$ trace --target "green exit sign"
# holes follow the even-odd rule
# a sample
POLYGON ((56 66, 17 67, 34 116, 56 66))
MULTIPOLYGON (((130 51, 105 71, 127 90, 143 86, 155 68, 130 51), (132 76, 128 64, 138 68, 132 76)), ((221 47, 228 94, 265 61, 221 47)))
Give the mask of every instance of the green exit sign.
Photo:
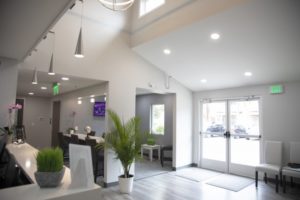
POLYGON ((283 93, 283 86, 279 84, 278 85, 274 85, 270 86, 270 93, 273 94, 279 94, 283 93))
POLYGON ((59 93, 59 84, 58 83, 54 83, 52 88, 53 90, 53 95, 58 95, 59 93))

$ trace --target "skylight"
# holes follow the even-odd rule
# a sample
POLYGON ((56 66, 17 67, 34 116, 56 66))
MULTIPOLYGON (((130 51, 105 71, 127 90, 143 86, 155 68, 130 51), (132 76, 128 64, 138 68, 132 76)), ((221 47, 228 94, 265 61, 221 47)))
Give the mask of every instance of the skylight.
POLYGON ((149 13, 159 7, 165 3, 165 0, 140 0, 140 10, 139 15, 140 17, 145 15, 149 13))

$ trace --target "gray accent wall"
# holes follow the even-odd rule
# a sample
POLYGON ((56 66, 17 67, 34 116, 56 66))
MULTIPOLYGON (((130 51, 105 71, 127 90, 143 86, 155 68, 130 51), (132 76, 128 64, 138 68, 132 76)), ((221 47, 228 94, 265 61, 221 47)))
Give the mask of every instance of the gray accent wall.
MULTIPOLYGON (((93 105, 90 101, 89 95, 104 95, 107 91, 107 83, 103 83, 98 85, 78 90, 58 96, 53 98, 52 101, 61 101, 60 118, 60 131, 65 133, 67 129, 71 127, 78 126, 79 129, 78 132, 83 133, 86 126, 90 126, 94 132, 95 130, 97 136, 102 136, 103 132, 105 132, 105 117, 93 117, 93 105), (82 104, 79 105, 77 102, 78 101, 78 97, 82 97, 82 104)), ((104 101, 104 96, 95 97, 95 101, 104 101)))
POLYGON ((157 144, 164 145, 172 145, 173 143, 173 123, 174 103, 175 95, 173 94, 147 94, 145 95, 140 95, 136 96, 136 116, 140 117, 141 119, 141 130, 144 131, 150 131, 150 119, 151 105, 156 104, 164 104, 165 106, 165 134, 163 135, 156 135, 154 134, 156 141, 157 144))
POLYGON ((8 106, 15 103, 16 97, 17 79, 18 73, 17 68, 18 70, 18 62, 13 60, 9 59, 0 58, 0 127, 3 127, 8 125, 8 106))

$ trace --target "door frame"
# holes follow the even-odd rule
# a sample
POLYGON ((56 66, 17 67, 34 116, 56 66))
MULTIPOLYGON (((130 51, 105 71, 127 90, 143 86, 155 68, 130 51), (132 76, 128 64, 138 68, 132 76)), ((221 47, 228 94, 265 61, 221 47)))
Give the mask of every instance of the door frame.
POLYGON ((226 108, 226 131, 231 131, 229 130, 230 122, 230 116, 229 118, 230 110, 230 101, 256 100, 258 100, 259 106, 259 133, 260 133, 258 137, 260 142, 259 143, 260 150, 259 151, 259 155, 260 163, 262 160, 262 140, 263 136, 262 123, 262 115, 263 117, 262 108, 262 96, 254 96, 244 97, 227 98, 211 99, 200 99, 198 102, 198 116, 199 118, 198 123, 199 123, 198 127, 199 135, 199 149, 198 147, 199 156, 198 165, 199 167, 213 170, 227 173, 240 175, 250 177, 254 177, 255 168, 254 166, 250 166, 239 164, 232 164, 230 156, 231 146, 230 141, 231 143, 231 137, 227 138, 224 138, 226 145, 226 156, 225 167, 222 168, 222 161, 217 161, 205 159, 203 157, 203 144, 202 125, 203 103, 207 103, 221 101, 225 101, 226 108), (205 162, 202 161, 205 160, 205 162))

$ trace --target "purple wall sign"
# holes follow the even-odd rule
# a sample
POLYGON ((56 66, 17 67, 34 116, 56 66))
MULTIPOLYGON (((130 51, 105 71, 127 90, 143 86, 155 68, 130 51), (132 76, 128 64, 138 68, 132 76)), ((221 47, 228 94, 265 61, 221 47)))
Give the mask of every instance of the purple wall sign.
POLYGON ((105 116, 105 104, 106 106, 105 102, 95 102, 94 105, 94 110, 93 112, 94 116, 105 116))

